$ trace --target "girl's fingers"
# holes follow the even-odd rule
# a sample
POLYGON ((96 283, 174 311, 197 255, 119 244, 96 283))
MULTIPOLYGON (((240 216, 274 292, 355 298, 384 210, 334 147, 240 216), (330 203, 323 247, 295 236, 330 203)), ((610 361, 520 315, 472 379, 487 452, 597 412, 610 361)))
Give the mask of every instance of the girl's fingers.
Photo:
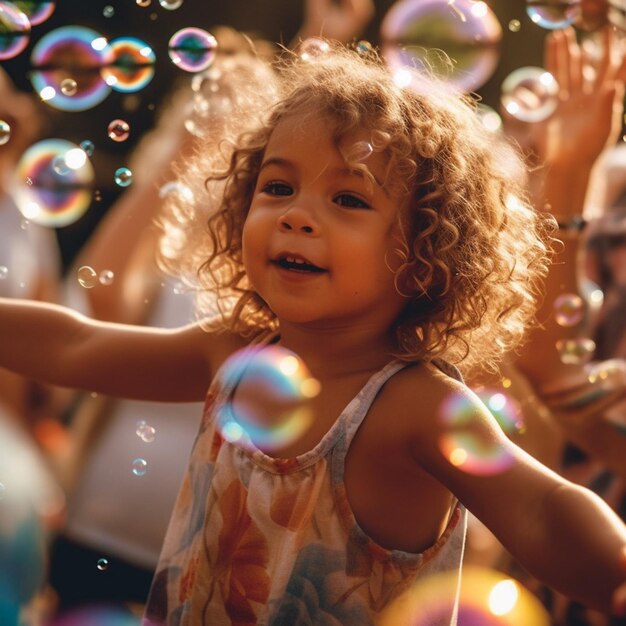
POLYGON ((577 42, 575 32, 573 28, 566 28, 563 32, 564 37, 563 52, 563 57, 564 70, 567 74, 570 95, 581 91, 583 87, 583 71, 581 49, 577 42))

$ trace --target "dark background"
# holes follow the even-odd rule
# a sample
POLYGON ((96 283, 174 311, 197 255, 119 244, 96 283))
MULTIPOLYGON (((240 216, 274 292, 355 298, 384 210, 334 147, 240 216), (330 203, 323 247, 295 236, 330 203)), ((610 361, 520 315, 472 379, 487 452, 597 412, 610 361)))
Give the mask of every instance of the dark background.
MULTIPOLYGON (((139 7, 134 0, 59 0, 52 16, 42 24, 33 27, 28 47, 16 58, 1 62, 21 90, 33 91, 27 75, 32 48, 43 35, 61 26, 76 25, 90 27, 108 38, 130 35, 143 39, 154 48, 157 59, 155 76, 145 88, 132 94, 124 94, 114 91, 99 105, 84 112, 63 112, 47 107, 52 122, 46 136, 68 139, 76 144, 88 138, 97 146, 92 161, 96 171, 96 199, 81 220, 57 230, 65 269, 69 265, 82 244, 111 204, 123 191, 113 183, 113 170, 127 164, 127 157, 139 137, 153 125, 155 114, 164 95, 177 81, 191 76, 172 64, 167 53, 167 42, 174 32, 188 25, 208 29, 223 24, 287 45, 294 37, 302 20, 303 1, 299 0, 185 0, 179 9, 167 11, 155 0, 146 8, 139 7), (128 141, 114 144, 106 135, 107 124, 114 118, 123 118, 129 123, 132 131, 128 141), (115 14, 109 18, 103 15, 104 6, 112 6, 115 14)), ((497 108, 501 82, 512 70, 525 65, 542 65, 542 41, 547 32, 534 24, 526 15, 524 0, 487 0, 502 24, 503 35, 499 65, 491 79, 477 91, 487 105, 497 108), (512 19, 520 20, 521 26, 518 32, 513 32, 507 27, 512 19)), ((373 44, 379 44, 378 30, 382 17, 395 0, 375 0, 376 14, 363 36, 373 44)))

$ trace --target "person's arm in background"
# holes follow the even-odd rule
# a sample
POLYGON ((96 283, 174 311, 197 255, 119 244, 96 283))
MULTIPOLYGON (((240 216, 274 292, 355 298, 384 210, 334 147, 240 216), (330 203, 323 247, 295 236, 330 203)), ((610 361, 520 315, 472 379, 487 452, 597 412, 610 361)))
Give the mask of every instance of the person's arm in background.
POLYGON ((611 56, 613 36, 610 30, 604 30, 602 52, 595 66, 595 76, 590 80, 584 66, 588 61, 576 41, 573 30, 567 29, 549 34, 546 43, 546 68, 553 73, 560 86, 560 100, 556 112, 546 121, 528 128, 535 153, 541 165, 535 174, 542 177, 536 200, 538 210, 550 211, 564 227, 555 236, 563 243, 555 245, 555 256, 545 283, 544 298, 537 317, 543 326, 531 330, 526 344, 516 359, 516 365, 528 379, 538 394, 550 408, 552 416, 562 429, 566 438, 605 463, 622 476, 626 476, 626 438, 617 435, 615 427, 603 418, 606 411, 626 397, 626 379, 620 381, 613 377, 613 387, 600 389, 602 381, 591 382, 584 355, 578 363, 563 363, 556 342, 588 337, 588 310, 581 322, 570 326, 558 325, 553 303, 560 294, 575 294, 586 300, 586 296, 581 287, 581 234, 573 225, 582 216, 588 187, 598 158, 607 147, 614 144, 621 129, 624 67, 611 56))

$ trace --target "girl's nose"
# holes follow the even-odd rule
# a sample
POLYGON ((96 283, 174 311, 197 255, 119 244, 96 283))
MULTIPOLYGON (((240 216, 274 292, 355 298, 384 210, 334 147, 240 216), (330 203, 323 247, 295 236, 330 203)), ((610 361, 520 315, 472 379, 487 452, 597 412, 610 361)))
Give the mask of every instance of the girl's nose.
POLYGON ((319 227, 313 216, 310 212, 298 207, 291 207, 278 218, 278 227, 281 232, 287 232, 291 231, 314 236, 319 233, 319 227))

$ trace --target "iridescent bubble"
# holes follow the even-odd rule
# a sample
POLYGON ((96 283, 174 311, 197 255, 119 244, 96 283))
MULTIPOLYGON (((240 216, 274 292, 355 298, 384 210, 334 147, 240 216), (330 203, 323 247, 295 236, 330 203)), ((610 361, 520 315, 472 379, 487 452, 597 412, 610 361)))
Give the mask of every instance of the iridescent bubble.
POLYGON ((81 111, 94 107, 105 99, 111 90, 100 74, 102 68, 112 64, 113 53, 105 38, 95 31, 81 26, 67 26, 53 30, 42 37, 34 47, 31 56, 31 67, 30 80, 35 90, 43 100, 55 108, 65 111, 81 111), (70 96, 64 94, 61 85, 67 78, 76 81, 76 92, 70 96))
POLYGON ((622 359, 609 359, 604 361, 589 363, 584 366, 587 376, 589 382, 599 386, 603 389, 613 391, 626 388, 626 361, 622 359))
POLYGON ((107 128, 107 133, 110 139, 116 142, 121 142, 125 141, 128 137, 130 132, 130 128, 128 123, 121 119, 113 119, 109 124, 107 128))
POLYGON ((496 68, 499 58, 499 47, 502 36, 502 28, 496 16, 486 3, 472 0, 399 0, 390 7, 381 24, 382 52, 386 62, 394 72, 400 68, 412 68, 432 70, 458 89, 467 92, 477 89, 489 79, 496 68))
POLYGON ((103 16, 107 18, 113 17, 115 15, 115 11, 114 7, 110 5, 106 5, 103 9, 103 16))
POLYGON ((515 70, 506 77, 501 86, 501 101, 502 105, 509 115, 523 122, 539 122, 549 117, 557 107, 559 87, 553 75, 540 67, 527 66, 515 70))
POLYGON ((4 60, 12 58, 16 56, 25 49, 29 41, 31 29, 31 24, 26 14, 17 8, 13 3, 0 1, 0 60, 4 60))
POLYGON ((150 443, 154 441, 156 433, 156 429, 145 421, 143 419, 137 423, 136 432, 137 436, 143 441, 147 443, 150 443))
POLYGON ((189 187, 178 181, 169 181, 162 186, 159 190, 159 197, 164 198, 173 194, 178 195, 183 201, 192 202, 194 198, 194 195, 192 191, 189 187))
POLYGON ((99 283, 105 286, 108 286, 112 284, 114 279, 114 272, 110 270, 104 270, 99 273, 98 279, 99 283))
POLYGON ((558 340, 556 343, 556 348, 562 363, 567 364, 583 364, 590 361, 596 348, 595 343, 591 338, 578 337, 576 338, 558 340))
POLYGON ((491 438, 477 433, 475 426, 476 412, 475 403, 465 396, 458 394, 451 394, 440 407, 439 416, 443 431, 439 441, 439 448, 444 457, 454 466, 470 474, 481 475, 491 475, 503 472, 512 465, 514 458, 509 452, 491 438))
POLYGON ((183 3, 183 0, 159 0, 159 4, 160 4, 162 8, 169 10, 175 10, 179 8, 183 3))
POLYGON ((70 142, 59 139, 47 139, 32 145, 23 154, 15 169, 14 197, 19 210, 26 219, 45 226, 60 227, 68 225, 79 219, 89 207, 91 201, 94 170, 84 151, 70 142))
POLYGON ((120 167, 115 171, 114 178, 116 184, 121 187, 127 187, 131 185, 133 181, 133 176, 132 172, 129 168, 125 167, 120 167))
POLYGON ((91 140, 83 140, 80 144, 80 148, 90 157, 94 154, 95 146, 91 140))
POLYGON ((504 432, 508 435, 520 434, 524 430, 523 413, 520 404, 512 395, 502 392, 502 390, 483 386, 471 388, 490 411, 504 432))
MULTIPOLYGON (((458 624, 471 626, 549 626, 552 622, 548 613, 538 598, 516 580, 511 579, 501 572, 487 568, 474 565, 464 565, 458 604, 458 624)), ((452 616, 455 612, 455 599, 457 595, 458 572, 454 570, 427 575, 388 605, 382 614, 379 626, 431 626, 435 624, 451 623, 452 616)))
POLYGON ((486 130, 492 133, 498 133, 502 128, 502 120, 499 114, 494 109, 483 103, 478 103, 476 111, 481 123, 486 130))
POLYGON ((40 24, 47 20, 53 13, 57 2, 50 0, 13 0, 12 4, 26 14, 32 27, 33 26, 40 24))
POLYGON ((526 0, 526 11, 529 18, 536 24, 542 28, 552 30, 564 28, 572 24, 580 18, 581 14, 581 0, 526 0))
POLYGON ((213 35, 202 29, 193 27, 188 27, 177 31, 170 39, 168 45, 168 53, 173 63, 183 70, 190 72, 199 72, 204 70, 210 66, 215 57, 217 45, 217 41, 213 35))
POLYGON ((585 313, 585 304, 582 298, 576 294, 570 293, 565 293, 557 297, 554 302, 553 307, 556 322, 561 326, 568 327, 574 326, 581 322, 585 313))
POLYGON ((133 460, 132 467, 132 473, 137 476, 145 476, 147 469, 147 461, 142 458, 137 458, 133 460))
POLYGON ((109 566, 108 560, 105 558, 100 558, 97 562, 96 568, 101 571, 106 571, 108 568, 108 564, 109 566))
POLYGON ((328 53, 330 50, 330 45, 325 41, 319 38, 314 37, 310 37, 301 42, 298 48, 298 53, 301 59, 304 61, 310 62, 323 55, 328 53))
POLYGON ((357 141, 345 151, 345 158, 348 163, 355 162, 361 162, 367 159, 374 151, 372 144, 366 141, 357 141))
POLYGON ((5 266, 0 266, 0 280, 4 280, 8 277, 9 273, 9 271, 7 267, 5 266))
POLYGON ((509 21, 508 27, 510 32, 519 32, 521 28, 521 23, 518 19, 513 19, 509 21))
POLYGON ((61 81, 60 86, 62 94, 66 96, 72 96, 76 94, 78 87, 77 83, 73 78, 68 78, 61 81))
POLYGON ((10 140, 11 134, 11 127, 9 123, 3 120, 0 120, 0 146, 6 144, 10 140))
POLYGON ((96 271, 92 267, 88 266, 81 266, 77 271, 77 279, 79 284, 84 288, 89 289, 95 287, 98 281, 96 271))
POLYGON ((136 4, 140 7, 145 8, 150 6, 151 4, 151 0, 136 0, 136 4))
POLYGON ((135 37, 118 37, 108 42, 113 53, 113 59, 110 65, 102 69, 101 74, 103 78, 110 87, 116 91, 126 93, 139 91, 151 82, 155 72, 156 56, 151 46, 142 40, 135 37))
POLYGON ((296 441, 310 426, 312 417, 309 407, 309 400, 319 393, 319 382, 313 378, 300 358, 292 352, 279 346, 251 347, 238 352, 226 361, 219 374, 225 388, 233 388, 228 400, 219 408, 218 423, 224 439, 242 447, 257 447, 266 451, 276 451, 296 441))

